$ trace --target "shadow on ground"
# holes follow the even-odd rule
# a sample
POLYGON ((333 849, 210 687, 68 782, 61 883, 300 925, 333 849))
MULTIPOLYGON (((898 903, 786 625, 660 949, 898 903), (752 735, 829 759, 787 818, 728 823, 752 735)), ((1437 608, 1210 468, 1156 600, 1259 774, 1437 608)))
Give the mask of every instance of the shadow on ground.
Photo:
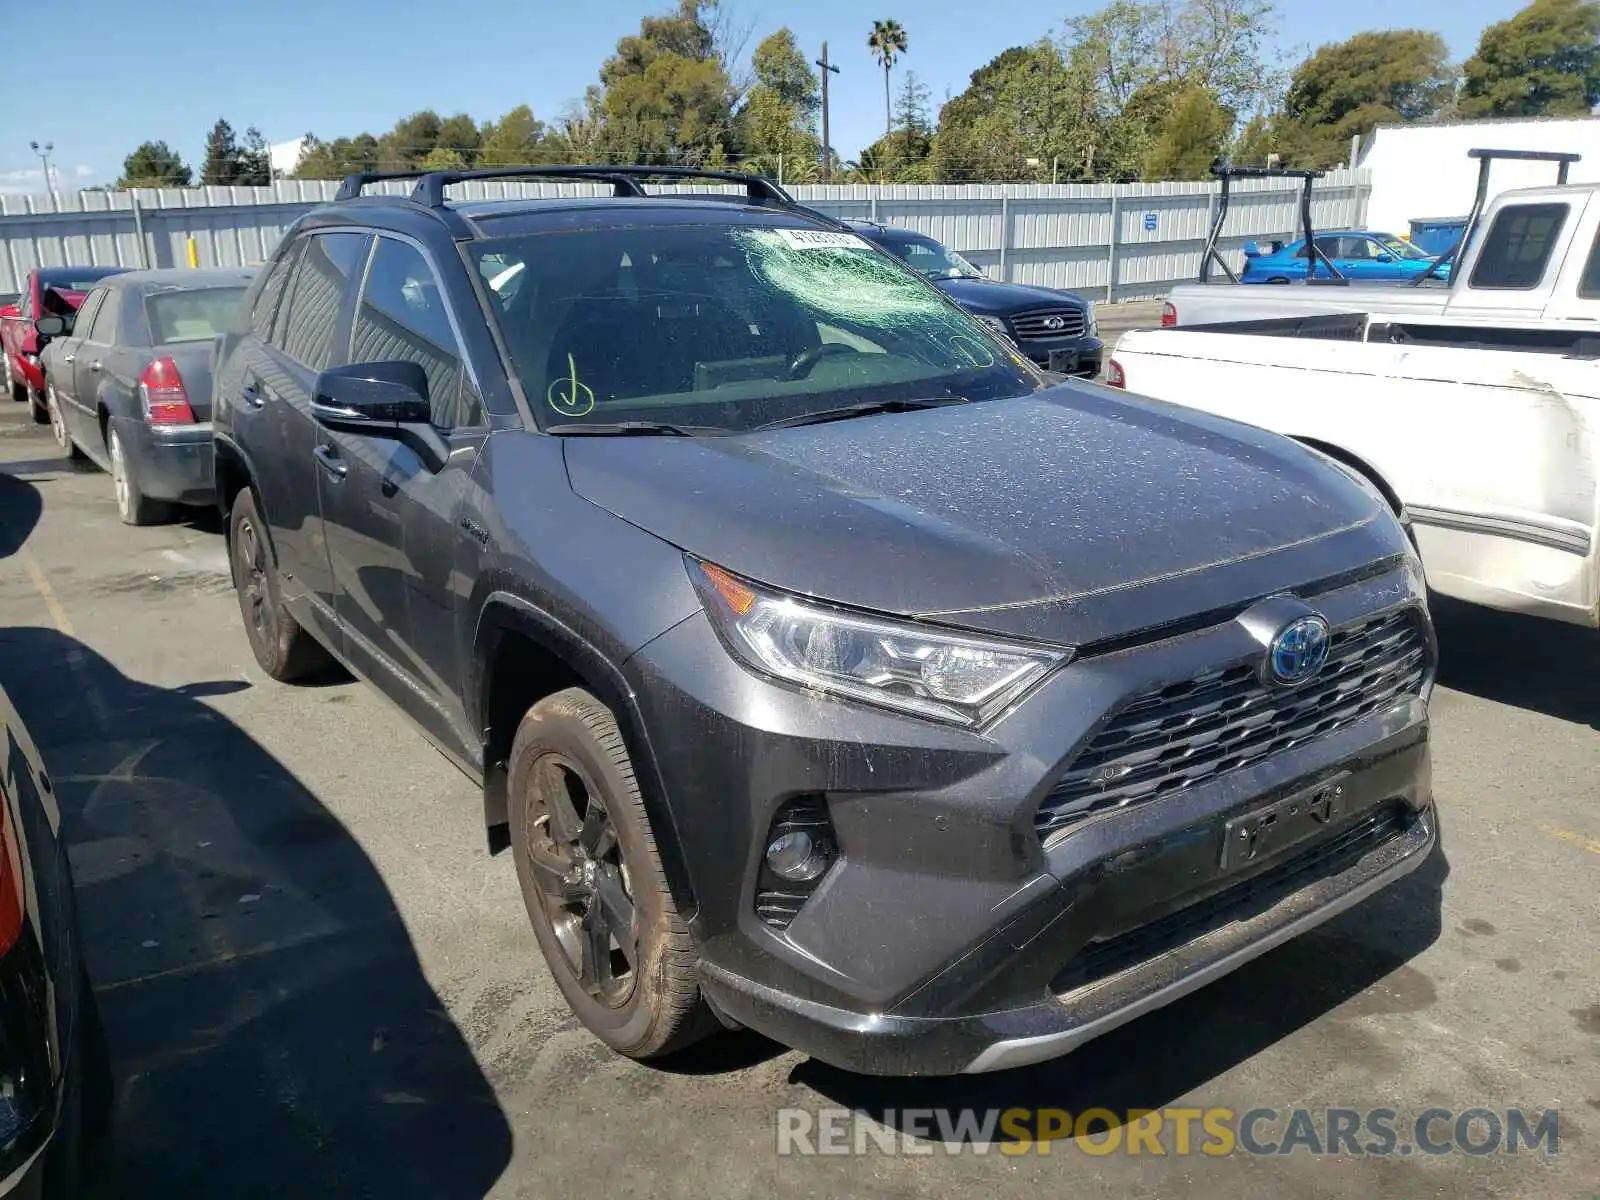
POLYGON ((1529 616, 1498 611, 1436 596, 1430 600, 1440 646, 1440 685, 1500 703, 1535 711, 1600 729, 1600 635, 1595 630, 1529 616))
MULTIPOLYGON (((52 629, 0 628, 0 681, 22 713, 55 779, 74 865, 83 938, 109 1038, 118 1093, 111 1178, 115 1197, 482 1196, 506 1167, 512 1149, 509 1125, 469 1048, 425 978, 384 881, 350 833, 275 758, 201 699, 248 687, 236 680, 165 689, 131 680, 87 646, 52 629)), ((0 503, 13 499, 0 475, 0 503)))

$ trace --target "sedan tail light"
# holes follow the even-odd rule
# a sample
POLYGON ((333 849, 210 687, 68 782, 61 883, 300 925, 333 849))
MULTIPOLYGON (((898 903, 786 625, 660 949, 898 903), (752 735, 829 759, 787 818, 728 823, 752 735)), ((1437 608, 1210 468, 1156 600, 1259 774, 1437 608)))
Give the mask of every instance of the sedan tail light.
POLYGON ((139 381, 139 393, 146 418, 150 424, 193 424, 195 419, 180 372, 170 356, 162 356, 153 360, 144 368, 139 381))
POLYGON ((1126 389, 1126 379, 1124 369, 1114 358, 1109 361, 1104 373, 1104 381, 1107 386, 1126 389))
POLYGON ((1177 310, 1171 302, 1167 301, 1163 305, 1161 320, 1162 327, 1175 327, 1178 323, 1178 315, 1177 310))
POLYGON ((0 789, 0 954, 5 954, 15 945, 21 933, 24 920, 24 908, 22 886, 21 851, 4 791, 0 789))

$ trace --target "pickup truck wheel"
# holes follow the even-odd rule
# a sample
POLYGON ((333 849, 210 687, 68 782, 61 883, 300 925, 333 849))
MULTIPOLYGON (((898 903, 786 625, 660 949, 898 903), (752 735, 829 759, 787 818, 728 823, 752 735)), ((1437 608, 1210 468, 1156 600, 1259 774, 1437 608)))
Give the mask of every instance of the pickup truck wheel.
POLYGON ((559 988, 582 1023, 608 1046, 632 1058, 647 1059, 683 1048, 719 1027, 699 996, 694 946, 669 890, 626 748, 613 714, 586 690, 566 689, 535 704, 520 721, 509 762, 510 831, 519 883, 538 943, 559 988))
POLYGON ((229 542, 232 576, 248 640, 259 666, 272 678, 287 683, 321 671, 332 663, 328 652, 293 617, 282 605, 275 561, 251 489, 241 489, 232 508, 229 525, 229 542))
POLYGON ((0 349, 0 356, 4 361, 4 382, 5 390, 14 402, 20 402, 29 399, 26 388, 16 379, 12 365, 10 353, 0 349))

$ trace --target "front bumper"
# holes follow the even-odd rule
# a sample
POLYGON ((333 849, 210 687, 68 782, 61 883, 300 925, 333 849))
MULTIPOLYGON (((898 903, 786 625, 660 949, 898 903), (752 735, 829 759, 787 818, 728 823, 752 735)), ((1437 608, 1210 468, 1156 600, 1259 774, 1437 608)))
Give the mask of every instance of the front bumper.
POLYGON ((1104 344, 1097 336, 1057 340, 1030 340, 1017 342, 1018 349, 1037 366, 1063 374, 1091 379, 1099 373, 1104 352, 1104 344))
POLYGON ((153 426, 134 418, 116 418, 130 460, 129 467, 135 473, 141 492, 153 499, 187 505, 211 505, 215 503, 212 425, 208 422, 177 426, 153 426))
MULTIPOLYGON (((1238 658, 1249 646, 1237 621, 1081 660, 1054 674, 1007 715, 980 732, 929 724, 786 688, 733 664, 704 618, 695 616, 646 646, 629 663, 664 802, 690 892, 705 995, 723 1016, 836 1065, 872 1073, 939 1074, 995 1069, 1050 1057, 1182 995, 1352 905, 1425 861, 1434 841, 1425 691, 1254 764, 1146 801, 1099 813, 1041 842, 1034 828, 1038 806, 1083 744, 1127 696, 1238 658), (762 924, 753 903, 767 834, 775 812, 798 796, 823 799, 841 855, 786 929, 762 924), (1337 776, 1348 797, 1335 823, 1241 868, 1223 868, 1220 852, 1226 822, 1337 776)), ((1400 604, 1422 610, 1421 575, 1409 564, 1312 600, 1335 626, 1400 604)))

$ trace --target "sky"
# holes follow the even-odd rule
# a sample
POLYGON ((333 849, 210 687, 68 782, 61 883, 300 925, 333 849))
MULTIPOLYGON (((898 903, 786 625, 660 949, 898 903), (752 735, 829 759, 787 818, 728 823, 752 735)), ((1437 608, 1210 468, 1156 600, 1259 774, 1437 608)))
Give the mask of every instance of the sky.
MULTIPOLYGON (((444 116, 463 110, 482 122, 525 102, 546 121, 583 93, 622 34, 637 32, 640 16, 672 8, 674 0, 478 0, 462 6, 422 0, 223 0, 209 7, 186 0, 80 0, 67 7, 19 3, 4 21, 11 62, 27 66, 0 120, 0 191, 42 191, 42 165, 28 143, 54 143, 51 165, 62 188, 115 181, 125 156, 143 140, 165 140, 198 172, 207 131, 222 116, 240 132, 254 124, 272 144, 312 131, 325 139, 367 131, 380 135, 405 114, 431 107, 444 116)), ((754 26, 750 46, 785 24, 814 58, 826 38, 841 73, 831 78, 832 141, 844 158, 853 158, 883 131, 883 77, 865 45, 872 17, 896 18, 909 32, 909 50, 894 71, 914 70, 930 90, 934 107, 965 88, 971 73, 1006 48, 1060 32, 1066 18, 1102 7, 1091 0, 1007 0, 1003 3, 903 0, 870 11, 853 0, 724 0, 742 22, 754 26)), ((1457 62, 1471 55, 1482 29, 1521 8, 1519 0, 1278 0, 1277 51, 1289 66, 1317 46, 1369 29, 1419 27, 1441 33, 1457 62)))

